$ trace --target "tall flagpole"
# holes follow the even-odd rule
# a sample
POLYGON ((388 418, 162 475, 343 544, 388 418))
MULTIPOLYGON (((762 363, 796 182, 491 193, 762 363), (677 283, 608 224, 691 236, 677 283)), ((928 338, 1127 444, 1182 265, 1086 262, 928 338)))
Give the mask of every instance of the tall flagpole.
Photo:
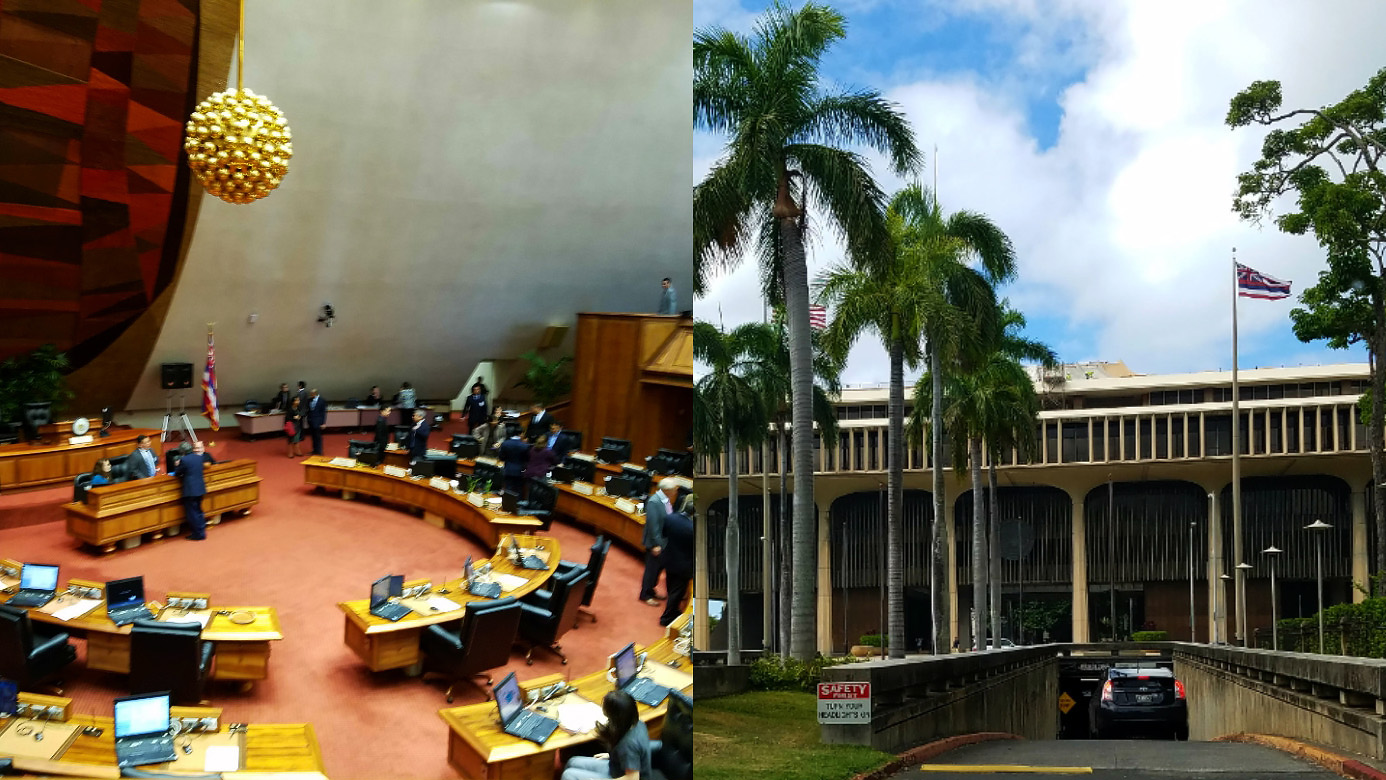
POLYGON ((1232 250, 1233 275, 1232 296, 1232 367, 1232 507, 1235 581, 1236 643, 1245 647, 1246 626, 1245 582, 1246 570, 1236 566, 1244 562, 1241 502, 1240 469, 1240 426, 1238 360, 1238 333, 1237 310, 1238 286, 1236 252, 1235 246, 1232 250))

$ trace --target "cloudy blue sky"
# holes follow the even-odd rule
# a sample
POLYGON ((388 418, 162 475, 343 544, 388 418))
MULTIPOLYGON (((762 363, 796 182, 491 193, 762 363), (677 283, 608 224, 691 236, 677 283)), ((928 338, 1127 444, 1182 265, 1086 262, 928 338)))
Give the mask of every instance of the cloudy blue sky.
MULTIPOLYGON (((1256 79, 1282 80, 1286 106, 1317 106, 1335 102, 1386 65, 1379 38, 1386 25, 1386 3, 1371 0, 1147 2, 1089 0, 840 0, 832 4, 848 17, 848 36, 828 54, 821 69, 829 87, 875 87, 904 110, 931 159, 921 177, 929 185, 936 174, 944 210, 971 209, 990 215, 1016 243, 1021 277, 1003 291, 1031 322, 1030 334, 1051 343, 1064 361, 1123 360, 1137 373, 1158 373, 1226 369, 1231 367, 1231 249, 1242 263, 1293 283, 1296 296, 1322 267, 1322 255, 1312 237, 1293 237, 1241 222, 1229 211, 1236 175, 1257 158, 1264 130, 1231 130, 1222 123, 1231 97, 1256 79)), ((1242 367, 1366 361, 1364 350, 1335 351, 1296 340, 1288 322, 1292 303, 1241 299, 1239 317, 1242 367)), ((695 305, 698 317, 731 325, 762 317, 754 270, 748 266, 718 279, 695 305)), ((695 27, 720 26, 746 35, 767 3, 750 0, 695 0, 695 27)), ((854 350, 844 381, 854 384, 885 382, 888 363, 880 345, 864 341, 854 350)), ((700 181, 720 155, 724 138, 696 133, 694 177, 700 181)), ((810 273, 842 260, 841 248, 828 240, 811 245, 810 273)), ((888 193, 903 186, 873 154, 875 175, 888 193)))

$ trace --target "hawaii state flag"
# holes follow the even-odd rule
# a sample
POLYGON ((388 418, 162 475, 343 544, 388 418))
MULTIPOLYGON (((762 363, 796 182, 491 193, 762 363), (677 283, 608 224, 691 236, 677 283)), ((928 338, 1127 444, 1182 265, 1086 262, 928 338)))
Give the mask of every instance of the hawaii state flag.
POLYGON ((202 415, 208 418, 210 426, 213 431, 219 430, 217 391, 214 352, 214 340, 212 334, 209 330, 207 357, 202 382, 203 398, 202 409, 202 415))
POLYGON ((1236 264, 1238 295, 1242 297, 1276 300, 1291 297, 1291 282, 1277 279, 1240 264, 1236 264))

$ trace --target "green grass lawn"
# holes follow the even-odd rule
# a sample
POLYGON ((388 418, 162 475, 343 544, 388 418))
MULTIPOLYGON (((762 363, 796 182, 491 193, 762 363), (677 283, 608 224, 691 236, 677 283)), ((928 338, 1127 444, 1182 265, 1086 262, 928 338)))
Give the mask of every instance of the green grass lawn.
POLYGON ((778 780, 846 780, 856 774, 876 768, 893 759, 893 755, 858 746, 825 745, 820 742, 820 728, 816 721, 816 701, 813 694, 801 692, 751 692, 743 694, 697 702, 694 720, 694 742, 696 777, 700 780, 745 780, 749 778, 774 778, 778 780))

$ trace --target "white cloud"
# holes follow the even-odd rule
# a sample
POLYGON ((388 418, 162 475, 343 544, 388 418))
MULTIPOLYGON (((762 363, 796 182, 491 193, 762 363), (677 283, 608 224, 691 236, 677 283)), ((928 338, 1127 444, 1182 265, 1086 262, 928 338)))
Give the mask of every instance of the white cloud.
MULTIPOLYGON (((1200 370, 1230 366, 1230 251, 1234 245, 1242 262, 1295 283, 1296 292, 1313 283, 1323 257, 1314 241, 1239 222, 1229 209, 1236 175, 1258 157, 1261 129, 1230 130, 1222 123, 1230 97, 1257 79, 1281 79, 1287 106, 1328 104, 1359 87, 1381 66, 1377 37, 1386 26, 1386 5, 1365 0, 1323 6, 1286 0, 1182 3, 1034 2, 1030 0, 969 0, 962 6, 1022 30, 1015 69, 1020 73, 1061 73, 1076 60, 1088 64, 1081 80, 1056 97, 1064 111, 1057 144, 1042 151, 1027 127, 1028 75, 995 83, 958 74, 872 83, 907 112, 921 148, 940 147, 937 177, 945 210, 971 209, 990 215, 1017 244, 1021 280, 1004 293, 1034 321, 1062 323, 1044 332, 1066 360, 1121 359, 1141 372, 1200 370)), ((1294 342, 1288 323, 1289 304, 1244 301, 1239 311, 1244 364, 1359 361, 1363 356, 1294 342)), ((755 270, 745 268, 717 282, 697 306, 700 318, 719 305, 729 325, 761 316, 755 270)), ((845 378, 848 382, 882 382, 888 363, 879 345, 859 344, 845 378)), ((841 258, 841 249, 830 244, 814 247, 811 272, 841 258)), ((885 190, 899 188, 879 157, 870 158, 885 190)), ((699 178, 713 161, 706 156, 694 165, 699 178)), ((718 2, 721 18, 736 18, 728 3, 718 2)), ((935 175, 931 158, 925 184, 935 175)))

